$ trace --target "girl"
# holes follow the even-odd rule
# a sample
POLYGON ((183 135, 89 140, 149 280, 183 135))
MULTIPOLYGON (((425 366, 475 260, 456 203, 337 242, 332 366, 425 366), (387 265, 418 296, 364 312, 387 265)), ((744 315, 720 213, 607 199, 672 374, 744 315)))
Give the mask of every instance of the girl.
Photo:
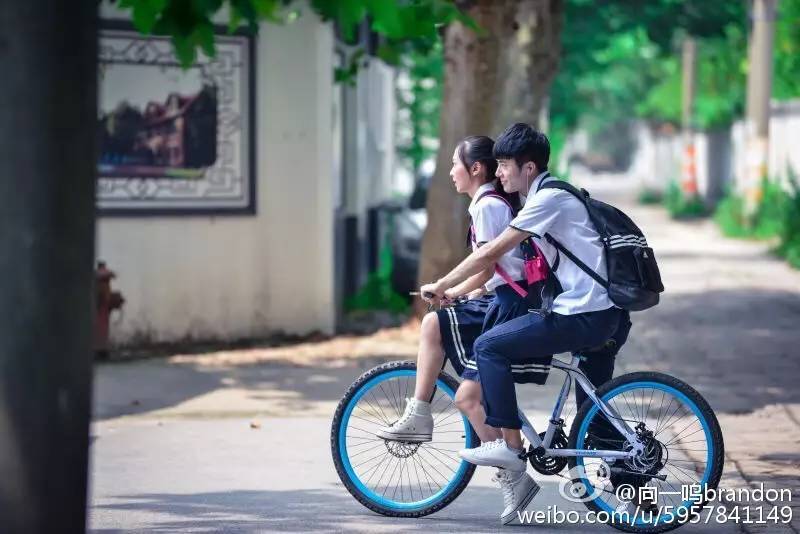
MULTIPOLYGON (((394 424, 380 429, 376 434, 383 439, 413 442, 432 441, 433 423, 430 402, 436 379, 447 357, 463 380, 455 395, 456 406, 466 415, 482 442, 490 442, 502 439, 500 430, 487 425, 476 364, 473 354, 473 342, 483 331, 527 313, 535 299, 527 299, 528 285, 525 279, 523 253, 518 247, 502 256, 498 262, 445 292, 446 302, 467 294, 469 301, 428 313, 422 320, 414 397, 407 400, 404 414, 394 424)), ((457 192, 469 195, 472 200, 468 209, 470 218, 469 240, 473 250, 496 237, 508 226, 515 214, 519 201, 518 194, 508 195, 495 180, 497 165, 492 153, 494 141, 487 136, 471 136, 460 142, 454 151, 450 174, 457 192)), ((514 472, 501 469, 496 478, 504 492, 506 508, 501 516, 503 521, 529 502, 538 490, 536 483, 524 471, 514 472)))

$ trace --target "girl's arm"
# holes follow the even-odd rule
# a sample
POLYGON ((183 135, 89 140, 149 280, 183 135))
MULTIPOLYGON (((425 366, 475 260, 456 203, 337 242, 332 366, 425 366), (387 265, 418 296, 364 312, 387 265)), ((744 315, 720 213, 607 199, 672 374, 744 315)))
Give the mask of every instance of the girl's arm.
POLYGON ((448 289, 445 293, 445 297, 451 300, 470 293, 477 289, 482 289, 486 283, 493 277, 495 269, 493 262, 492 265, 484 270, 470 277, 466 280, 452 288, 448 289))
POLYGON ((424 285, 419 289, 423 295, 423 299, 429 302, 437 303, 447 288, 452 287, 473 275, 486 270, 491 267, 507 252, 517 246, 531 234, 515 228, 509 227, 499 236, 476 250, 444 277, 433 283, 424 285), (430 293, 433 297, 427 297, 430 293))

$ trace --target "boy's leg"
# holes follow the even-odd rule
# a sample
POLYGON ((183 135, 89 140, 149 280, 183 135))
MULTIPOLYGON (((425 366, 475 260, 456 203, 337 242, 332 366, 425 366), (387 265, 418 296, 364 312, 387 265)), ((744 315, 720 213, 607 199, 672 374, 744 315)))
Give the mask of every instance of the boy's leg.
MULTIPOLYGON (((629 312, 623 311, 620 315, 617 329, 611 338, 613 344, 594 351, 581 353, 582 358, 580 368, 595 387, 599 387, 606 382, 612 380, 616 355, 627 340, 631 327, 629 312)), ((619 449, 622 445, 624 438, 602 414, 598 413, 588 428, 593 447, 600 449, 619 449)), ((644 485, 647 479, 633 475, 614 473, 610 478, 612 484, 615 488, 625 484, 637 487, 644 485)), ((576 401, 579 408, 588 395, 576 384, 576 401)))
MULTIPOLYGON (((533 313, 511 320, 487 331, 477 339, 474 346, 481 380, 482 392, 487 415, 486 424, 501 428, 510 448, 521 449, 520 423, 513 376, 511 369, 511 363, 521 363, 530 358, 565 352, 599 344, 613 334, 617 327, 620 310, 612 308, 604 311, 566 316, 553 313, 545 316, 533 313)), ((514 460, 509 456, 508 465, 500 465, 513 470, 514 460)), ((491 452, 487 452, 487 462, 495 461, 491 452)), ((461 455, 470 461, 478 459, 468 455, 461 455)), ((500 456, 506 455, 504 451, 499 451, 500 456)))
MULTIPOLYGON (((615 365, 615 356, 627 340, 631 325, 629 312, 623 310, 620 314, 616 331, 611 337, 612 344, 595 351, 581 353, 582 358, 579 365, 580 369, 597 389, 606 382, 612 379, 615 365)), ((575 384, 576 409, 580 409, 587 396, 581 387, 575 384)))
POLYGON ((466 415, 482 442, 493 441, 501 437, 501 431, 486 424, 486 415, 482 403, 481 385, 476 381, 464 379, 456 392, 455 402, 460 411, 466 415))

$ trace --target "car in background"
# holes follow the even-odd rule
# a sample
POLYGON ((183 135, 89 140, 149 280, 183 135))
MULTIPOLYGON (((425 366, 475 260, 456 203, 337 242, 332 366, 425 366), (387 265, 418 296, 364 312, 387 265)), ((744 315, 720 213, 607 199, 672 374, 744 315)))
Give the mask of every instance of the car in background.
POLYGON ((414 189, 407 202, 392 209, 393 219, 390 238, 393 258, 392 287, 399 295, 408 296, 410 292, 418 289, 418 282, 417 278, 420 260, 422 239, 427 222, 426 199, 431 177, 425 176, 418 179, 414 189))

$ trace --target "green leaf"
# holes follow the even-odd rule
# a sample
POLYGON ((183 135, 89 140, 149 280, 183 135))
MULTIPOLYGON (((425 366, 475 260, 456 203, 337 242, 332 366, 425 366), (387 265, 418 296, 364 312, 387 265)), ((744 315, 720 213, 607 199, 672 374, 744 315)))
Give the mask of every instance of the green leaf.
POLYGON ((215 57, 215 40, 214 29, 211 23, 206 23, 198 26, 193 33, 194 42, 197 43, 208 57, 215 57))
POLYGON ((242 24, 243 18, 241 13, 234 2, 231 6, 230 16, 228 24, 228 33, 232 34, 236 32, 242 24))
POLYGON ((132 9, 132 21, 136 29, 143 34, 151 34, 158 18, 164 10, 167 4, 167 0, 121 0, 120 7, 132 9))
POLYGON ((253 0, 253 1, 258 19, 264 20, 277 23, 282 21, 279 15, 279 11, 281 6, 278 0, 253 0))
POLYGON ((196 61, 196 48, 194 42, 190 37, 177 34, 172 36, 172 41, 176 56, 183 67, 186 68, 190 67, 196 61))
POLYGON ((390 65, 396 65, 400 64, 401 50, 397 47, 387 43, 383 43, 378 49, 376 53, 378 57, 386 63, 390 65))
POLYGON ((367 3, 369 13, 372 18, 372 29, 377 32, 392 38, 397 38, 402 37, 404 29, 400 22, 399 13, 400 9, 398 3, 392 1, 380 0, 372 0, 367 3))

